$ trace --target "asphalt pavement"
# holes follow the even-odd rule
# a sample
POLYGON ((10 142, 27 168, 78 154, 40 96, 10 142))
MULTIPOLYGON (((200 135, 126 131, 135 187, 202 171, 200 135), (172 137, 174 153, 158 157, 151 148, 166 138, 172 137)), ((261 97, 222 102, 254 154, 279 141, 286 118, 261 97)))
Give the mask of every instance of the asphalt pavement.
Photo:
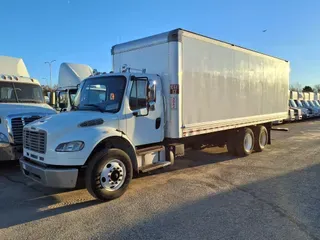
POLYGON ((255 153, 245 158, 238 159, 228 155, 225 148, 209 148, 199 151, 188 150, 184 159, 177 160, 175 165, 163 170, 159 170, 151 174, 145 174, 133 180, 127 192, 119 199, 103 203, 94 200, 85 189, 64 190, 45 188, 23 177, 15 164, 0 164, 0 239, 247 239, 303 239, 320 240, 320 121, 313 120, 283 125, 289 128, 288 132, 273 131, 273 144, 261 153, 255 153))

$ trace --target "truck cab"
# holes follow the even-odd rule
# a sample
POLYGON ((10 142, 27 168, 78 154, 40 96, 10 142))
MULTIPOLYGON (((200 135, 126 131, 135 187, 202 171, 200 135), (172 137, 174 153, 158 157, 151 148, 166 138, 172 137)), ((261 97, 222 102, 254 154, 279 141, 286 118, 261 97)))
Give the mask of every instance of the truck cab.
POLYGON ((76 95, 78 88, 77 86, 73 86, 69 87, 62 87, 57 89, 56 92, 56 109, 59 111, 71 111, 73 107, 74 99, 76 95))
MULTIPOLYGON (((106 193, 115 198, 114 190, 120 188, 124 182, 125 175, 120 176, 120 172, 126 172, 126 177, 131 178, 133 172, 146 171, 156 166, 162 166, 170 165, 165 156, 165 149, 161 147, 157 148, 154 144, 164 141, 164 100, 162 90, 162 84, 159 76, 154 74, 124 72, 116 74, 97 74, 82 81, 74 100, 74 107, 72 111, 47 117, 24 127, 24 146, 23 157, 20 161, 23 173, 27 176, 45 185, 54 187, 69 188, 75 187, 81 167, 90 168, 89 159, 95 158, 95 154, 101 154, 101 151, 115 148, 119 150, 115 155, 124 161, 113 160, 105 165, 107 175, 102 176, 109 180, 103 184, 105 188, 111 190, 106 193), (125 160, 128 155, 132 161, 125 160), (147 147, 153 144, 152 150, 147 147)), ((105 199, 109 196, 96 196, 101 199, 105 199)), ((94 192, 94 196, 100 193, 94 192)))
POLYGON ((45 116, 55 114, 55 110, 45 103, 41 86, 37 80, 29 77, 25 66, 22 59, 18 59, 9 57, 0 57, 0 68, 1 72, 8 72, 6 73, 0 74, 0 161, 18 160, 22 154, 23 131, 23 127, 28 124, 45 116), (20 76, 21 74, 27 75, 26 77, 20 76))
MULTIPOLYGON (((306 119, 310 117, 311 112, 309 112, 309 110, 301 106, 301 107, 297 105, 295 101, 293 99, 289 99, 289 107, 295 110, 295 115, 297 112, 297 110, 300 110, 302 117, 302 119, 306 119)), ((297 119, 295 120, 299 120, 301 119, 297 119)))

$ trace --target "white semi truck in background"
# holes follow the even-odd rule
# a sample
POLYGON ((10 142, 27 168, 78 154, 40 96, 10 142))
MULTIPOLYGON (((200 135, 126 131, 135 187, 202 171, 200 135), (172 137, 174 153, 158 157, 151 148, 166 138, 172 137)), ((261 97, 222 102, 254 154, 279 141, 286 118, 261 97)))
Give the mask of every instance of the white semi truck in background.
POLYGON ((27 69, 22 59, 4 56, 0 56, 0 161, 18 160, 22 154, 23 130, 23 126, 44 116, 57 113, 49 105, 45 103, 41 86, 37 80, 30 77, 27 69))
POLYGON ((82 80, 88 77, 93 74, 93 69, 89 66, 84 64, 68 63, 61 63, 59 71, 58 88, 56 92, 57 101, 56 102, 57 110, 64 111, 71 111, 73 102, 75 96, 78 89, 78 86, 82 80))
POLYGON ((241 157, 248 155, 255 151, 262 151, 271 140, 271 124, 275 121, 285 119, 288 113, 289 62, 283 60, 184 30, 178 29, 164 33, 117 45, 112 48, 113 66, 114 73, 104 74, 96 74, 82 81, 74 101, 74 111, 51 116, 28 125, 24 129, 24 153, 20 161, 22 172, 28 177, 47 186, 63 188, 74 188, 80 175, 84 173, 87 190, 95 197, 102 200, 109 200, 121 196, 126 190, 134 173, 145 172, 171 165, 176 157, 183 156, 185 147, 201 144, 227 145, 227 149, 231 154, 241 157))

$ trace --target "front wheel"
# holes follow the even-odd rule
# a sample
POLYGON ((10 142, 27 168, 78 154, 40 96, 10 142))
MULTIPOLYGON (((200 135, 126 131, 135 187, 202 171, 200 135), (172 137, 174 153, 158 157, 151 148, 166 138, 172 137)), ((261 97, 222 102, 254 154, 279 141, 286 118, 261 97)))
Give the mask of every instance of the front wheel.
POLYGON ((119 197, 124 194, 127 189, 130 182, 132 178, 133 173, 132 164, 130 159, 128 155, 123 151, 119 149, 107 149, 94 155, 90 161, 86 170, 86 187, 89 193, 94 197, 100 200, 105 201, 112 200, 119 197))

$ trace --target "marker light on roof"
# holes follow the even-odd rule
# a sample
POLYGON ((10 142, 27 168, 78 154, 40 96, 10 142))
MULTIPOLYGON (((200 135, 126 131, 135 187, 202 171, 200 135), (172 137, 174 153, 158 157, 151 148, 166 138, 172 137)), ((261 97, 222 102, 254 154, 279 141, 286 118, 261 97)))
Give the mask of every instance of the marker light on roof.
POLYGON ((34 82, 34 79, 31 78, 31 81, 34 82))
POLYGON ((14 76, 14 79, 18 81, 18 77, 14 76))
POLYGON ((4 80, 6 80, 6 76, 5 75, 1 75, 1 78, 4 80))
POLYGON ((12 77, 10 76, 7 77, 9 78, 7 79, 12 80, 12 77))

